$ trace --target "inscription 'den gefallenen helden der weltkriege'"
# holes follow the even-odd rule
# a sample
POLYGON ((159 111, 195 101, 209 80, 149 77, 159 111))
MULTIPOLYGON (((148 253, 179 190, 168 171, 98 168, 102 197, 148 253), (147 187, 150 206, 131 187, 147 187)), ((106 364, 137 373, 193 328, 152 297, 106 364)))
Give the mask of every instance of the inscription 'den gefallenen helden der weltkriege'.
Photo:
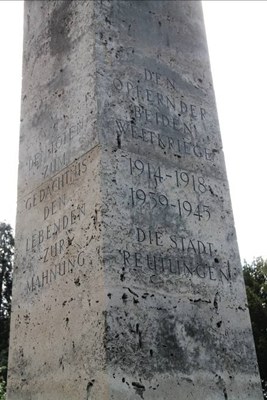
MULTIPOLYGON (((69 206, 67 195, 63 191, 67 186, 79 184, 79 180, 88 170, 88 155, 92 149, 78 159, 71 160, 68 151, 68 146, 75 136, 81 135, 80 142, 85 142, 84 133, 87 129, 82 120, 67 126, 58 136, 58 128, 51 138, 48 147, 27 160, 29 172, 40 171, 45 182, 24 199, 25 212, 31 212, 36 208, 42 208, 42 220, 34 231, 25 238, 26 255, 39 249, 38 267, 34 267, 35 272, 27 282, 27 291, 34 291, 47 286, 60 277, 73 272, 75 268, 86 265, 85 253, 81 248, 75 256, 68 257, 66 251, 73 242, 76 223, 85 223, 90 217, 87 213, 86 201, 69 206)), ((162 150, 167 157, 174 156, 178 159, 185 156, 191 156, 209 163, 215 161, 218 150, 198 142, 204 129, 207 112, 204 108, 187 102, 184 96, 177 97, 178 90, 176 82, 158 73, 145 68, 142 82, 134 83, 117 77, 113 79, 112 90, 118 95, 126 96, 126 100, 130 105, 128 118, 114 118, 114 134, 119 137, 120 142, 125 139, 131 142, 141 141, 150 148, 162 150), (153 84, 153 89, 147 88, 145 84, 153 84)), ((121 267, 121 279, 123 281, 126 269, 142 271, 148 276, 151 283, 161 284, 168 280, 183 278, 227 282, 231 281, 230 262, 219 259, 217 250, 212 242, 205 241, 200 237, 188 237, 188 232, 176 234, 168 231, 168 227, 155 230, 137 224, 132 227, 129 237, 136 248, 132 250, 124 248, 118 249, 118 263, 121 267), (153 244, 153 252, 147 250, 153 244)), ((200 226, 211 222, 215 209, 208 199, 214 192, 211 179, 198 173, 176 167, 170 170, 161 162, 149 161, 143 156, 122 154, 122 170, 128 175, 132 185, 128 187, 123 206, 138 214, 140 210, 147 210, 153 213, 174 211, 174 220, 177 225, 190 219, 195 219, 200 226), (182 198, 180 193, 190 190, 190 198, 182 198), (170 185, 171 191, 164 186, 167 181, 170 185)))

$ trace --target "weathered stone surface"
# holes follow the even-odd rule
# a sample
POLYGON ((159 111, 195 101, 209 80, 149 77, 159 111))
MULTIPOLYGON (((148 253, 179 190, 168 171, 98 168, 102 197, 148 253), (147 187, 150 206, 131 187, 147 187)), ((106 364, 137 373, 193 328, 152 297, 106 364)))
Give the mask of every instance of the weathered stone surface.
POLYGON ((25 24, 18 210, 16 233, 17 254, 14 276, 13 308, 9 368, 8 400, 136 400, 188 400, 192 399, 215 400, 262 399, 237 245, 216 109, 200 3, 185 1, 27 1, 25 5, 25 24))

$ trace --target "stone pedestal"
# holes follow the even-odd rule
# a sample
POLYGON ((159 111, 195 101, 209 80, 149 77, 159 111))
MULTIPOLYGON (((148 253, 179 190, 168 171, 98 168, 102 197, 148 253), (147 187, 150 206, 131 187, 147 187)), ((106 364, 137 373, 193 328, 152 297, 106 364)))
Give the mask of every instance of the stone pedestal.
POLYGON ((8 391, 8 400, 196 400, 258 400, 262 397, 237 245, 216 109, 200 1, 26 1, 25 8, 24 56, 16 244, 17 248, 14 282, 8 391))

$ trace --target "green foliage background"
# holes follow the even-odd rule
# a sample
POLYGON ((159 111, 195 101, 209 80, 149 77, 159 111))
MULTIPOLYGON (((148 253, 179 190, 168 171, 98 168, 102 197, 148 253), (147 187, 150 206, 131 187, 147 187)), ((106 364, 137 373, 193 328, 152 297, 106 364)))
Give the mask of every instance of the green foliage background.
POLYGON ((251 264, 245 263, 244 268, 244 276, 247 294, 249 308, 255 344, 259 367, 262 383, 264 398, 267 399, 267 260, 264 260, 261 256, 252 262, 251 264))
POLYGON ((12 270, 13 264, 14 244, 14 240, 11 227, 10 225, 4 223, 0 223, 0 400, 5 400, 5 393, 7 377, 8 348, 9 346, 9 330, 10 322, 11 304, 12 282, 12 270))

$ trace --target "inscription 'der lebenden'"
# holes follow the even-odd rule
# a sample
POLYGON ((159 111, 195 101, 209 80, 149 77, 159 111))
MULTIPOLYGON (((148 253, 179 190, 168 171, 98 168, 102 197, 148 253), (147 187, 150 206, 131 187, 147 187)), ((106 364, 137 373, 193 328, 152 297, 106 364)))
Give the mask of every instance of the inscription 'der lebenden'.
MULTIPOLYGON (((32 251, 41 244, 44 244, 47 240, 52 239, 56 239, 59 234, 69 229, 79 221, 84 218, 86 214, 85 203, 74 206, 73 204, 73 209, 67 211, 62 215, 57 217, 57 219, 49 224, 43 226, 43 223, 41 229, 38 229, 28 237, 26 239, 26 251, 32 251)), ((60 205, 60 209, 52 208, 50 209, 54 211, 52 215, 56 215, 58 211, 62 209, 60 205)), ((44 220, 46 219, 48 207, 47 205, 44 209, 44 220)), ((61 205, 62 199, 60 198, 59 204, 61 205)))

